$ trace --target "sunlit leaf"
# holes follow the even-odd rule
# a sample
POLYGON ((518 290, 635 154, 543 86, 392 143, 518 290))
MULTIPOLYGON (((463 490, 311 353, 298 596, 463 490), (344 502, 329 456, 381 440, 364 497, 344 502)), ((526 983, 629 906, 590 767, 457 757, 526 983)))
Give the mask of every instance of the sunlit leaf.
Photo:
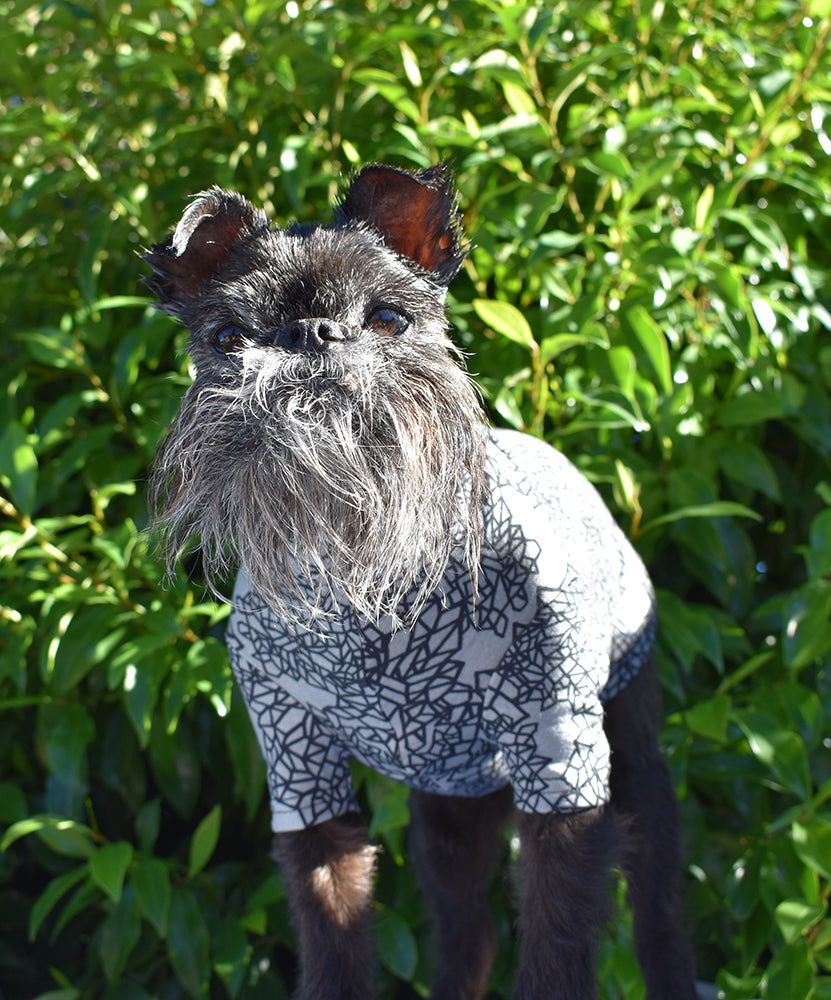
POLYGON ((790 943, 799 939, 818 921, 827 913, 827 904, 810 904, 802 900, 785 900, 776 907, 775 915, 777 924, 786 942, 790 943))
POLYGON ((758 521, 763 520, 759 514, 746 506, 730 501, 719 501, 714 503, 681 507, 652 519, 640 529, 641 534, 661 525, 689 518, 743 517, 758 521))
POLYGON ((659 380, 659 386, 664 393, 669 394, 672 390, 672 378, 671 365, 666 338, 659 326, 643 306, 636 306, 627 311, 626 315, 648 357, 659 380))
POLYGON ((38 461, 28 435, 18 423, 13 422, 6 427, 0 436, 0 480, 5 479, 11 494, 22 514, 32 515, 38 478, 38 461))
POLYGON ((537 351, 537 346, 527 320, 521 312, 511 303, 491 300, 476 299, 473 306, 480 318, 492 329, 501 335, 533 351, 537 351))

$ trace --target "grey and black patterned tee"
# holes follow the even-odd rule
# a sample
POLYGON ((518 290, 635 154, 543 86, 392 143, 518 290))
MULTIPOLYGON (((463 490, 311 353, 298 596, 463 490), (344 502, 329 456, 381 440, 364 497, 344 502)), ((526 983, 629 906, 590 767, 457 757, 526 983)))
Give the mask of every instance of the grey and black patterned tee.
POLYGON ((304 828, 356 809, 349 762, 354 758, 411 787, 442 794, 481 795, 511 782, 516 806, 528 812, 571 812, 599 805, 608 799, 609 750, 602 728, 602 704, 622 689, 649 657, 654 631, 654 597, 645 568, 588 480, 555 449, 524 434, 493 430, 489 441, 488 464, 490 490, 475 612, 469 570, 452 562, 440 590, 434 593, 411 629, 392 630, 386 623, 360 625, 348 610, 326 622, 325 634, 283 624, 256 595, 244 574, 238 578, 227 639, 234 672, 244 695, 267 763, 274 831, 304 828))

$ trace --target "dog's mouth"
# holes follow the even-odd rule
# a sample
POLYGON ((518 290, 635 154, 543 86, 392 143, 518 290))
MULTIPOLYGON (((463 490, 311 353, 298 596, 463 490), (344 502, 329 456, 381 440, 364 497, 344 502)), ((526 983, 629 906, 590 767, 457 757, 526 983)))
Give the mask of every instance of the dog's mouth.
POLYGON ((268 413, 276 417, 288 406, 295 410, 302 402, 318 411, 327 406, 339 409, 338 400, 345 406, 368 405, 372 386, 377 375, 372 357, 351 351, 347 358, 343 351, 295 352, 246 344, 242 349, 227 356, 226 362, 218 372, 214 370, 197 380, 200 389, 223 396, 233 405, 233 400, 256 411, 259 418, 268 413))

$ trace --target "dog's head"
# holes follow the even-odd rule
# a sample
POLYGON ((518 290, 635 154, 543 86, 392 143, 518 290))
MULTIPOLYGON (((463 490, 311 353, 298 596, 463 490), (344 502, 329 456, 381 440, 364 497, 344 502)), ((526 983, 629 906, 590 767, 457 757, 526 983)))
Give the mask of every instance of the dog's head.
POLYGON ((155 518, 169 567, 191 538, 200 540, 206 577, 211 586, 237 562, 269 605, 284 618, 308 622, 333 604, 350 603, 362 618, 411 617, 440 582, 450 558, 464 558, 475 577, 480 542, 484 441, 478 396, 447 336, 444 292, 466 256, 450 177, 443 165, 415 172, 371 165, 355 177, 335 211, 335 222, 276 228, 240 195, 215 188, 195 198, 170 237, 144 256, 154 272, 149 281, 161 307, 188 326, 196 377, 159 452, 151 484, 155 518))

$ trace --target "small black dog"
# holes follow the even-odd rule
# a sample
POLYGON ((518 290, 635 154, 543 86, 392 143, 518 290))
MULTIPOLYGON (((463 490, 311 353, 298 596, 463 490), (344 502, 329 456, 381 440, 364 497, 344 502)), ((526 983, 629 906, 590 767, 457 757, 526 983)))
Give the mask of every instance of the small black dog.
POLYGON ((679 849, 675 797, 658 746, 658 696, 652 654, 654 600, 646 571, 593 489, 557 451, 525 435, 486 429, 478 397, 447 335, 444 292, 466 255, 450 176, 442 165, 415 172, 370 165, 354 178, 329 224, 276 229, 240 195, 214 188, 193 200, 172 235, 146 255, 159 305, 189 327, 196 376, 158 456, 151 487, 169 566, 191 539, 199 539, 209 582, 240 565, 227 645, 267 762, 276 844, 299 933, 301 1000, 367 1000, 374 994, 370 901, 375 857, 357 813, 348 762, 354 757, 411 787, 412 852, 437 929, 438 967, 433 1000, 473 1000, 484 994, 496 944, 485 887, 498 850, 498 832, 513 810, 520 838, 520 961, 513 994, 523 1000, 581 1000, 595 995, 595 938, 610 912, 610 866, 621 863, 629 876, 638 952, 650 1000, 695 998, 693 961, 681 918, 679 849))

